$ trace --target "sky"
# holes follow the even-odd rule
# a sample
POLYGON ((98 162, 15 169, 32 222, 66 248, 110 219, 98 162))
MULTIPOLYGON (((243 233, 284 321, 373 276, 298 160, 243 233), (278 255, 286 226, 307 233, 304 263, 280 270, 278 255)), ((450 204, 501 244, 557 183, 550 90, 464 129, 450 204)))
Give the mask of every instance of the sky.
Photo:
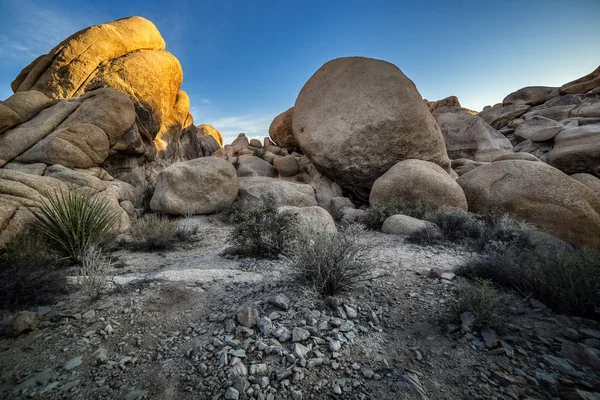
POLYGON ((242 131, 250 137, 267 137, 269 126, 274 117, 293 105, 302 86, 319 67, 331 59, 346 56, 363 56, 386 60, 396 65, 415 83, 423 98, 435 101, 456 94, 463 106, 476 110, 500 102, 508 94, 524 86, 559 86, 589 73, 600 65, 600 0, 445 0, 414 0, 174 0, 170 1, 112 0, 95 1, 73 0, 0 0, 0 100, 11 95, 10 83, 26 65, 73 33, 88 26, 134 15, 146 17, 155 23, 167 43, 167 50, 174 54, 182 64, 184 75, 183 88, 190 96, 195 124, 209 123, 222 132, 227 144, 242 131))

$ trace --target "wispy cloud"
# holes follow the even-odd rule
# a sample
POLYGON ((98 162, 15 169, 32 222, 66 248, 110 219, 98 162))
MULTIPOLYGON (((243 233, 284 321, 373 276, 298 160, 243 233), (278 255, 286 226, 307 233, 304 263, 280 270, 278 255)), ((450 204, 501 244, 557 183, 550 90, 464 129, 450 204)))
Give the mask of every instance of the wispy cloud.
POLYGON ((208 99, 201 99, 201 102, 205 104, 209 104, 212 102, 208 99))
POLYGON ((225 143, 230 143, 237 137, 239 133, 244 133, 250 138, 256 138, 260 140, 263 137, 268 136, 268 130, 269 126, 272 121, 272 117, 264 115, 246 115, 242 116, 237 116, 221 118, 213 120, 208 123, 220 131, 224 138, 225 143))
POLYGON ((82 16, 75 16, 62 10, 56 10, 31 1, 21 1, 17 2, 6 2, 5 6, 11 13, 11 22, 5 28, 10 32, 10 36, 0 35, 0 52, 5 57, 20 61, 31 61, 39 55, 46 53, 70 35, 81 29, 95 23, 82 16))

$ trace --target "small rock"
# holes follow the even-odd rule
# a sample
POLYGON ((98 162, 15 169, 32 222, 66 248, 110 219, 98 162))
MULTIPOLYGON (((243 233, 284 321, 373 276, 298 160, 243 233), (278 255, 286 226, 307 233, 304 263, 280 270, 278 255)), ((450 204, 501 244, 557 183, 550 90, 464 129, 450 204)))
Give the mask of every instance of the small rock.
POLYGON ((4 330, 4 334, 9 337, 16 337, 24 333, 37 329, 39 325, 43 315, 42 313, 26 311, 23 311, 18 313, 15 317, 10 320, 4 330))
POLYGON ((480 331, 485 347, 488 349, 493 349, 497 347, 498 347, 498 337, 496 333, 493 329, 482 329, 481 332, 480 331))
POLYGON ((448 281, 452 281, 454 279, 456 275, 454 273, 450 272, 445 272, 441 274, 441 279, 448 280, 448 281))
POLYGON ((470 330, 475 322, 475 316, 472 312, 466 311, 460 315, 461 323, 462 321, 462 326, 468 328, 468 330, 470 330))
POLYGON ((243 326, 247 328, 251 328, 257 325, 259 321, 259 315, 258 310, 249 306, 240 306, 237 311, 236 314, 238 322, 243 326))
POLYGON ((298 327, 294 327, 292 333, 292 341, 294 342, 298 342, 303 341, 309 338, 310 338, 310 332, 307 330, 303 328, 298 327))
POLYGON ((64 365, 64 369, 68 371, 73 369, 81 365, 82 363, 82 357, 80 356, 78 357, 76 357, 70 360, 64 365))
POLYGON ((336 352, 340 350, 342 346, 341 347, 341 342, 337 340, 331 340, 328 345, 329 350, 333 352, 336 352))
POLYGON ((354 319, 358 317, 358 314, 356 309, 345 304, 344 305, 344 309, 346 314, 348 318, 353 319, 354 319))
POLYGON ((266 336, 270 335, 274 330, 275 329, 273 324, 270 318, 266 317, 261 317, 258 323, 258 327, 261 333, 266 336))
POLYGON ((98 365, 106 363, 108 360, 108 356, 107 351, 105 348, 101 347, 94 352, 94 357, 98 365))
POLYGON ((340 395, 342 394, 342 390, 339 384, 335 383, 332 386, 332 392, 336 395, 340 395))
POLYGON ((267 365, 265 364, 251 364, 250 367, 249 371, 250 375, 265 375, 267 371, 267 365))
POLYGON ((492 373, 492 377, 497 380, 500 384, 501 385, 505 387, 509 386, 515 383, 515 379, 508 375, 504 373, 497 371, 493 371, 492 373))
POLYGON ((238 400, 239 398, 239 391, 232 387, 229 387, 226 391, 224 397, 227 400, 238 400))
POLYGON ((303 398, 302 392, 297 390, 291 390, 292 400, 302 400, 303 398))
POLYGON ((125 395, 125 400, 137 400, 147 396, 147 392, 145 391, 134 389, 127 393, 126 397, 125 395))
POLYGON ((278 327, 274 332, 274 336, 276 336, 278 340, 278 341, 283 343, 291 340, 292 338, 292 334, 289 329, 288 329, 284 327, 278 327))
POLYGON ((91 319, 91 318, 95 317, 95 312, 94 310, 90 310, 83 314, 82 313, 82 318, 85 320, 91 319))
POLYGON ((340 324, 339 328, 340 332, 346 333, 344 332, 352 332, 350 331, 354 330, 354 323, 350 321, 344 321, 340 324))
POLYGON ((290 303, 290 299, 284 294, 279 294, 274 296, 269 299, 269 303, 275 307, 276 307, 282 310, 286 311, 289 309, 290 303))
POLYGON ((536 309, 542 309, 542 310, 547 308, 543 303, 533 298, 531 298, 530 301, 531 308, 532 307, 536 309))
POLYGON ((292 348, 292 351, 295 356, 302 359, 307 355, 310 350, 309 348, 299 343, 295 343, 292 348))

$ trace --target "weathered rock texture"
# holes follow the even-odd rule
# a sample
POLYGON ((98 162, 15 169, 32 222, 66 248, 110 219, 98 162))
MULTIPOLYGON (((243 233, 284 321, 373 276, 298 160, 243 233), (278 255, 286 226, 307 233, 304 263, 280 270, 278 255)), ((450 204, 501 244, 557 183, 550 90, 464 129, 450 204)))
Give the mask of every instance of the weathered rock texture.
POLYGON ((300 150, 293 133, 292 123, 293 117, 293 107, 275 117, 269 128, 269 136, 278 147, 285 148, 291 152, 300 150))
POLYGON ((481 161, 488 162, 498 157, 512 152, 513 147, 509 140, 499 132, 493 128, 480 117, 466 112, 457 112, 451 109, 445 109, 450 112, 441 112, 433 113, 442 131, 445 140, 448 156, 453 160, 455 159, 466 158, 476 161, 481 161))
POLYGON ((186 93, 180 90, 183 74, 178 60, 165 50, 165 43, 155 26, 142 17, 131 17, 87 28, 70 36, 48 53, 37 58, 18 75, 11 85, 15 94, 0 103, 0 243, 23 230, 32 218, 31 209, 40 201, 59 190, 89 191, 95 196, 105 197, 118 217, 117 231, 124 232, 129 227, 129 217, 141 203, 141 195, 162 169, 175 162, 211 155, 220 148, 213 133, 205 136, 197 129, 189 112, 190 100, 186 93))
MULTIPOLYGON (((130 17, 103 24, 92 26, 74 34, 59 44, 48 53, 37 58, 20 73, 12 83, 12 88, 18 96, 22 93, 38 93, 52 100, 77 98, 100 88, 110 88, 125 94, 131 99, 134 108, 135 127, 107 157, 104 166, 114 176, 130 183, 143 190, 147 179, 153 180, 159 170, 173 163, 205 155, 203 141, 197 139, 197 129, 189 112, 190 100, 186 93, 180 90, 183 74, 179 61, 165 49, 167 45, 153 23, 141 17, 130 17)), ((28 102, 33 109, 46 104, 43 98, 29 94, 28 102)), ((71 139, 78 134, 71 131, 59 135, 61 139, 71 139)), ((112 105, 108 103, 101 106, 104 111, 112 105)), ((95 138, 98 134, 92 133, 88 135, 95 138)))
POLYGON ((600 249, 600 199, 591 189, 556 169, 543 163, 518 160, 496 162, 479 167, 462 175, 457 181, 464 191, 469 205, 469 211, 485 214, 501 211, 509 213, 519 219, 523 219, 567 242, 572 244, 600 249))
POLYGON ((293 110, 293 132, 299 146, 312 162, 322 173, 349 190, 360 193, 368 192, 374 181, 397 162, 406 159, 420 159, 436 163, 446 170, 450 171, 450 164, 441 132, 414 84, 394 65, 384 61, 360 57, 350 57, 332 60, 321 67, 308 81, 300 91, 293 110))
POLYGON ((389 206, 400 203, 423 201, 433 210, 443 207, 451 207, 467 209, 467 201, 461 188, 449 174, 436 164, 426 161, 414 160, 405 160, 397 163, 374 182, 369 199, 370 205, 374 207, 389 206))
POLYGON ((180 215, 188 213, 197 214, 211 214, 222 210, 231 205, 238 195, 239 185, 235 168, 228 162, 216 157, 206 157, 173 164, 161 171, 157 178, 155 190, 150 203, 151 211, 180 215))
POLYGON ((529 153, 568 174, 585 173, 600 176, 600 67, 590 74, 559 87, 526 87, 509 94, 500 105, 477 114, 507 137, 514 146, 513 150, 518 153, 529 153))

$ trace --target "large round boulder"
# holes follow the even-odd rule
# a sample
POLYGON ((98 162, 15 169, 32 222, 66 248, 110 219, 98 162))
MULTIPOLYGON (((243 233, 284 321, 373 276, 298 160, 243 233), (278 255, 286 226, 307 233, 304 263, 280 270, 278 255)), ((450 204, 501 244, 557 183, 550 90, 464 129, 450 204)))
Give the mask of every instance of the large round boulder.
POLYGON ((441 132, 414 84, 398 67, 385 61, 361 57, 349 57, 332 60, 321 67, 307 82, 299 93, 293 112, 293 132, 299 146, 317 168, 335 182, 355 192, 366 193, 378 177, 399 161, 407 159, 421 159, 435 163, 449 171, 450 164, 441 132))
POLYGON ((276 145, 281 148, 285 148, 290 152, 299 150, 296 140, 293 134, 292 122, 293 118, 293 106, 291 108, 275 117, 269 128, 269 136, 276 145))
POLYGON ((182 162, 175 163, 165 169, 158 175, 154 192, 150 204, 151 211, 180 215, 188 213, 199 214, 211 214, 222 210, 232 204, 238 195, 239 185, 235 168, 227 161, 217 157, 206 157, 182 162))
POLYGON ((600 200, 590 188, 545 163, 516 160, 507 160, 481 166, 461 176, 457 182, 464 190, 469 206, 469 211, 481 214, 486 214, 502 211, 529 222, 563 240, 572 244, 600 249, 600 200))
POLYGON ((411 159, 399 162, 374 182, 369 199, 371 207, 383 207, 401 203, 425 201, 430 209, 434 210, 443 207, 451 207, 467 209, 467 201, 461 188, 449 174, 436 164, 427 161, 411 159))

